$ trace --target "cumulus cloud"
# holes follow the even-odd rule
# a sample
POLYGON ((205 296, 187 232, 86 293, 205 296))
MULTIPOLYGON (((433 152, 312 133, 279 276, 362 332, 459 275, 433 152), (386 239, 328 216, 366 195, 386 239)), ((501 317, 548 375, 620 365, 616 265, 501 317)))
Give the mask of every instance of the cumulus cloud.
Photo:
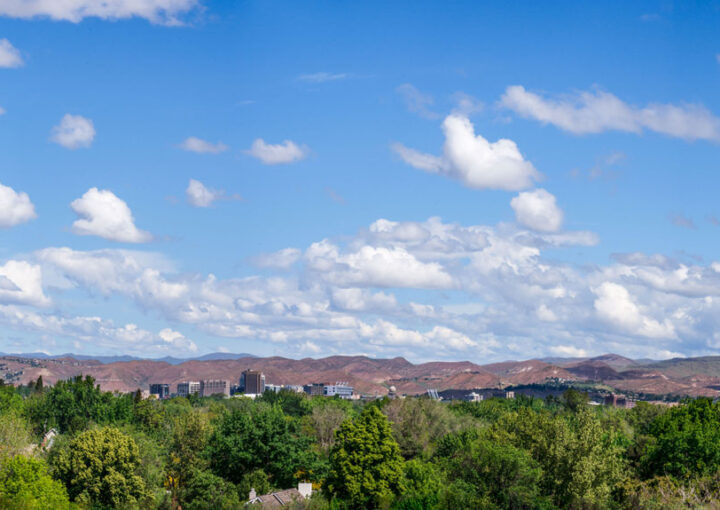
POLYGON ((528 91, 523 86, 509 86, 500 100, 500 105, 514 111, 520 116, 537 120, 575 134, 587 134, 615 130, 636 133, 648 130, 669 136, 690 140, 720 141, 720 119, 701 105, 687 104, 678 105, 668 104, 650 104, 643 108, 627 104, 613 94, 604 91, 582 92, 576 95, 550 98, 528 91))
POLYGON ((0 228, 8 228, 31 220, 36 218, 35 208, 27 193, 21 192, 17 192, 10 187, 0 184, 0 228))
POLYGON ((24 63, 19 50, 12 45, 8 39, 4 38, 0 40, 0 68, 14 68, 21 67, 24 63))
POLYGON ((524 226, 540 232, 557 232, 562 227, 563 217, 563 211, 557 206, 555 196, 543 189, 536 189, 536 190, 520 193, 511 200, 511 206, 515 212, 517 222, 524 226))
POLYGON ((628 333, 653 338, 671 338, 675 336, 675 330, 673 325, 667 318, 663 323, 643 315, 627 289, 622 285, 611 282, 603 282, 600 286, 593 290, 597 297, 594 302, 594 307, 599 317, 611 325, 628 333))
POLYGON ((4 0, 0 5, 0 15, 13 18, 29 19, 39 17, 45 17, 58 21, 68 21, 77 23, 88 17, 114 20, 135 17, 143 18, 153 23, 159 24, 176 25, 182 23, 181 17, 200 6, 199 0, 144 0, 139 2, 134 0, 71 0, 67 1, 53 0, 4 0))
POLYGON ((191 136, 186 139, 180 144, 180 148, 187 151, 199 153, 204 153, 215 154, 226 151, 229 148, 221 142, 213 143, 204 140, 197 137, 191 136))
POLYGON ((117 242, 138 243, 148 242, 153 238, 150 233, 138 229, 135 225, 133 216, 130 209, 125 202, 108 190, 100 190, 91 187, 82 197, 75 200, 71 203, 71 208, 80 218, 73 223, 72 232, 78 235, 93 235, 117 242))
POLYGON ((338 247, 325 240, 321 242, 312 244, 305 253, 305 262, 308 267, 318 272, 318 276, 340 286, 399 287, 426 288, 448 288, 452 286, 452 278, 443 270, 441 265, 433 262, 429 263, 422 262, 402 247, 387 248, 366 245, 353 252, 341 254, 338 247))
POLYGON ((260 160, 263 164, 270 165, 290 163, 304 159, 307 156, 308 150, 305 146, 298 146, 294 141, 286 140, 279 144, 269 144, 259 137, 253 143, 251 147, 246 153, 260 160))
POLYGON ((89 148, 93 141, 96 133, 92 120, 78 115, 67 114, 63 116, 59 125, 52 128, 50 140, 68 149, 89 148))
POLYGON ((349 74, 344 73, 315 72, 317 73, 304 74, 300 75, 296 78, 300 81, 311 83, 323 83, 332 81, 336 81, 345 79, 349 77, 349 74))
POLYGON ((196 344, 192 340, 188 339, 182 334, 169 328, 165 328, 158 333, 158 335, 163 342, 172 350, 177 350, 193 352, 197 352, 198 349, 196 344))
POLYGON ((432 173, 436 173, 459 180, 467 187, 478 189, 490 189, 519 190, 531 186, 534 180, 540 179, 540 175, 531 163, 525 160, 514 141, 507 139, 502 139, 491 143, 480 135, 476 135, 474 128, 468 117, 462 114, 450 114, 443 123, 445 138, 443 157, 422 153, 398 143, 392 145, 392 149, 407 163, 416 168, 432 173))
POLYGON ((5 304, 24 304, 38 306, 45 306, 50 304, 50 299, 45 296, 43 288, 42 270, 40 266, 23 261, 10 260, 0 267, 0 278, 2 278, 3 284, 0 288, 0 303, 5 304))
POLYGON ((409 83, 400 85, 396 88, 396 92, 402 96, 406 106, 410 112, 415 113, 424 118, 431 119, 437 119, 441 116, 439 114, 431 110, 434 103, 434 99, 431 95, 425 94, 409 83))

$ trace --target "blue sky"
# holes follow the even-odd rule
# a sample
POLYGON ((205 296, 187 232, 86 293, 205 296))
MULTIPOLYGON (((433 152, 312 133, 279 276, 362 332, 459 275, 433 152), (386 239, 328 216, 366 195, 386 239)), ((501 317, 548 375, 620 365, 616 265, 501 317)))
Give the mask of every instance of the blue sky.
POLYGON ((611 352, 652 358, 715 353, 720 345, 720 279, 718 182, 720 47, 718 2, 606 2, 599 5, 571 2, 297 2, 180 0, 40 2, 0 1, 0 284, 0 352, 32 351, 185 356, 217 350, 298 357, 342 354, 478 361, 611 352))

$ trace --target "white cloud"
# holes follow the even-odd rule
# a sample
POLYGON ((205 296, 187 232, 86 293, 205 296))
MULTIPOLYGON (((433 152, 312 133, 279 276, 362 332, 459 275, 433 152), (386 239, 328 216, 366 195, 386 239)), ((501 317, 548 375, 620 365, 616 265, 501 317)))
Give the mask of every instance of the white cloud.
POLYGON ((21 67, 24 63, 20 51, 16 48, 5 38, 0 39, 0 68, 14 68, 21 67))
POLYGON ((262 268, 288 269, 299 260, 303 253, 299 249, 293 248, 286 248, 272 253, 258 255, 251 258, 251 262, 257 267, 262 268))
POLYGON ((604 91, 582 92, 574 96, 564 96, 557 98, 547 98, 528 91, 523 86, 509 86, 501 98, 500 105, 511 110, 524 117, 535 119, 545 124, 552 124, 559 128, 575 134, 586 134, 614 130, 636 133, 640 133, 645 129, 669 136, 690 140, 700 139, 716 141, 720 140, 720 120, 701 105, 685 104, 680 105, 666 104, 650 104, 643 109, 627 104, 612 94, 604 91))
POLYGON ((42 283, 42 270, 40 266, 23 261, 10 260, 0 267, 0 277, 3 277, 4 284, 0 290, 0 303, 6 304, 10 303, 21 304, 27 304, 35 306, 45 306, 50 304, 50 299, 44 295, 42 283))
POLYGON ((191 136, 184 140, 180 146, 184 150, 199 153, 206 153, 215 154, 226 151, 229 148, 221 142, 213 143, 204 140, 197 137, 191 136))
POLYGON ((511 200, 511 206, 515 212, 517 222, 524 226, 540 232, 557 232, 562 227, 563 217, 563 211, 557 206, 555 196, 543 189, 536 189, 536 190, 520 193, 511 200))
POLYGON ((588 356, 587 350, 570 345, 558 345, 550 347, 550 352, 557 356, 577 358, 584 358, 588 356))
POLYGON ((186 14, 200 6, 199 0, 144 0, 140 1, 132 0, 3 0, 0 4, 0 15, 15 18, 28 19, 38 17, 47 17, 53 20, 59 20, 77 23, 88 17, 94 17, 113 20, 135 17, 143 18, 153 23, 172 25, 181 24, 181 16, 186 14))
POLYGON ((177 350, 195 352, 198 350, 197 345, 192 340, 188 339, 182 334, 169 328, 165 328, 158 333, 158 335, 162 341, 166 343, 169 348, 173 350, 177 350))
POLYGON ((189 203, 195 207, 209 207, 215 201, 223 197, 225 193, 221 190, 216 190, 205 187, 201 182, 194 179, 190 179, 186 192, 186 196, 189 203))
POLYGON ((327 82, 340 80, 348 78, 349 74, 342 73, 316 72, 318 73, 304 74, 300 75, 297 79, 300 81, 311 83, 323 83, 327 82))
POLYGON ((340 255, 338 248, 325 240, 311 245, 305 253, 305 262, 308 267, 319 272, 318 276, 343 287, 357 286, 380 287, 443 288, 452 287, 452 278, 445 272, 440 264, 434 262, 426 263, 420 261, 402 247, 387 248, 364 245, 356 251, 340 255))
POLYGON ((410 112, 415 113, 424 118, 431 119, 436 119, 440 117, 439 113, 434 112, 430 109, 434 103, 434 100, 432 96, 421 92, 417 88, 410 84, 406 83, 401 85, 396 88, 396 92, 400 94, 403 98, 406 106, 410 112))
POLYGON ((539 179, 540 175, 531 163, 525 160, 513 140, 503 139, 491 143, 481 136, 475 134, 474 127, 466 115, 458 114, 450 114, 443 123, 443 129, 445 136, 444 154, 442 158, 407 148, 400 144, 395 144, 391 147, 408 164, 422 170, 447 176, 459 180, 468 187, 478 189, 492 189, 519 190, 531 186, 534 180, 539 179))
POLYGON ((140 230, 135 226, 133 217, 130 209, 125 202, 108 190, 100 190, 91 187, 82 197, 75 200, 71 203, 71 207, 80 218, 73 223, 72 230, 77 235, 94 235, 113 241, 133 243, 141 243, 150 241, 153 237, 150 233, 140 230))
MULTIPOLYGON (((269 256, 274 267, 285 269, 284 273, 223 279, 210 274, 179 273, 170 261, 152 252, 125 250, 76 251, 69 248, 50 248, 28 255, 28 264, 42 268, 34 286, 18 279, 16 268, 0 280, 1 301, 28 304, 43 301, 42 287, 52 294, 54 309, 62 309, 64 301, 75 304, 77 293, 133 300, 141 313, 193 327, 210 336, 274 343, 283 355, 307 354, 310 343, 326 355, 357 352, 378 356, 408 356, 414 360, 452 358, 462 351, 478 361, 553 355, 571 355, 572 348, 595 352, 601 349, 637 357, 656 356, 662 352, 705 354, 720 344, 720 266, 681 263, 664 256, 639 254, 617 255, 610 264, 573 264, 556 257, 556 246, 575 246, 585 242, 584 237, 537 233, 506 222, 495 226, 452 224, 433 218, 420 222, 402 222, 380 219, 353 235, 311 244, 298 262, 301 251, 291 247, 269 256), (543 253, 553 247, 551 258, 543 253)), ((102 343, 149 351, 172 348, 175 326, 164 340, 157 334, 131 327, 71 319, 54 311, 10 325, 21 329, 36 319, 49 329, 53 313, 67 335, 88 338, 96 334, 102 343)))
POLYGON ((14 226, 31 220, 37 217, 35 211, 34 206, 26 192, 17 192, 10 187, 0 184, 0 228, 5 228, 14 226))
POLYGON ((270 165, 291 163, 303 159, 307 156, 308 150, 305 146, 298 146, 294 141, 286 140, 279 144, 267 144, 263 139, 259 138, 253 142, 251 147, 246 153, 260 160, 263 164, 270 165))
POLYGON ((643 315, 627 289, 622 285, 611 282, 604 282, 593 290, 597 297, 594 302, 594 308, 600 318, 621 330, 630 334, 654 338, 671 338, 675 336, 675 330, 673 324, 667 319, 662 323, 643 315))
POLYGON ((92 120, 78 115, 67 114, 63 116, 59 125, 52 128, 50 140, 69 149, 85 148, 90 147, 94 139, 96 132, 92 120))

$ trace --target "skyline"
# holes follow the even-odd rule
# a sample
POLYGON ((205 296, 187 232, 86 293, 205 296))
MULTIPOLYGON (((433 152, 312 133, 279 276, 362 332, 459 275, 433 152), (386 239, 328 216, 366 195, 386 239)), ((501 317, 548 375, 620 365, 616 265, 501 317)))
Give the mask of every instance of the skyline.
POLYGON ((0 351, 184 357, 219 351, 295 357, 364 354, 375 357, 402 356, 413 362, 466 359, 477 363, 556 356, 593 356, 611 352, 637 359, 717 354, 720 343, 720 208, 716 201, 720 107, 720 38, 714 30, 720 20, 720 3, 610 2, 598 7, 562 2, 553 5, 410 2, 357 4, 176 0, 46 3, 0 1, 0 325, 0 351))

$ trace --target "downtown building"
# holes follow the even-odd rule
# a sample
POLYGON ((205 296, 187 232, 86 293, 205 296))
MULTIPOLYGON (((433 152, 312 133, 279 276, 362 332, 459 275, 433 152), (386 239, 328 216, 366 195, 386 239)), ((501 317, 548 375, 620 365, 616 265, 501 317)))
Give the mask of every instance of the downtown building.
POLYGON ((227 380, 201 380, 200 383, 200 397, 208 397, 212 395, 221 394, 227 397, 231 396, 230 395, 230 389, 227 380))
POLYGON ((265 375, 259 371, 247 370, 242 373, 239 382, 241 390, 246 394, 262 394, 265 390, 265 375))
POLYGON ((200 395, 201 383, 198 381, 185 381, 177 384, 177 396, 184 397, 188 397, 191 395, 200 395))
POLYGON ((159 399, 166 399, 170 397, 170 385, 162 383, 149 384, 149 391, 150 395, 155 395, 159 399))

